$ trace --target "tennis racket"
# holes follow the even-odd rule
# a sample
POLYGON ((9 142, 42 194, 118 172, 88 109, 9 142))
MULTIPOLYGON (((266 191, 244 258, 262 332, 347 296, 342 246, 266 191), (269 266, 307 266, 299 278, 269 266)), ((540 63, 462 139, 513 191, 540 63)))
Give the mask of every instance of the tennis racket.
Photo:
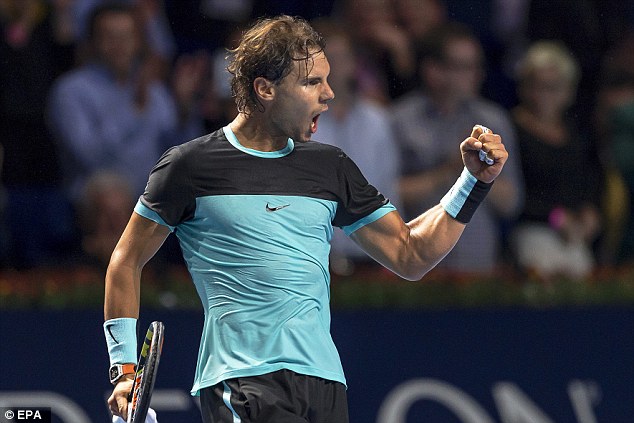
POLYGON ((149 407, 153 389, 156 378, 164 337, 164 326, 162 322, 154 321, 149 326, 140 354, 133 384, 128 400, 129 406, 127 423, 144 423, 146 418, 149 407))

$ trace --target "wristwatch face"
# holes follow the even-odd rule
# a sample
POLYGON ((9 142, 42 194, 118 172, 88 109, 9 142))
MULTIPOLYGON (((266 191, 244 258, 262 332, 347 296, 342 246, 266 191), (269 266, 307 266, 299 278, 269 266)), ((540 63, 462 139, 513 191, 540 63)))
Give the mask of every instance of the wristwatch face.
POLYGON ((114 365, 110 367, 109 372, 110 382, 113 383, 117 381, 120 378, 121 374, 121 366, 119 365, 114 365))
POLYGON ((109 369, 109 375, 110 381, 113 385, 126 374, 134 374, 135 370, 135 365, 131 363, 127 364, 116 364, 112 365, 109 369))

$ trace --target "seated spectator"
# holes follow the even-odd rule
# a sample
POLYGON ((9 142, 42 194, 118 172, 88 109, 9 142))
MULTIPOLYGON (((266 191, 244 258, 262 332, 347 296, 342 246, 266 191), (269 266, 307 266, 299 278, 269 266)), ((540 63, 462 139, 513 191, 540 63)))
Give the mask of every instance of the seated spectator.
POLYGON ((97 6, 90 22, 89 39, 93 58, 88 64, 61 77, 52 89, 49 106, 51 126, 59 141, 63 154, 65 176, 71 198, 76 200, 85 188, 86 181, 96 172, 106 170, 118 173, 130 183, 134 195, 140 195, 144 188, 148 173, 163 151, 170 146, 183 142, 202 134, 202 126, 194 111, 194 99, 198 91, 204 70, 198 59, 179 58, 174 71, 173 95, 152 66, 154 60, 144 61, 142 32, 137 23, 134 7, 114 3, 97 6))
MULTIPOLYGON (((146 54, 152 57, 156 65, 160 66, 159 73, 165 74, 176 51, 176 43, 164 9, 164 0, 117 0, 118 3, 132 6, 142 28, 143 37, 146 41, 146 54)), ((69 12, 69 25, 72 29, 73 35, 77 41, 83 41, 89 38, 90 24, 90 18, 96 8, 112 2, 114 0, 54 0, 59 3, 70 3, 69 12)))
POLYGON ((467 138, 475 124, 482 124, 501 135, 509 154, 509 159, 502 174, 496 181, 485 202, 476 212, 461 238, 450 254, 440 263, 438 268, 450 271, 489 274, 495 271, 502 262, 501 249, 501 224, 515 217, 522 200, 522 190, 517 151, 513 127, 507 112, 498 105, 480 97, 479 92, 483 77, 483 55, 479 41, 467 27, 452 23, 439 28, 429 36, 419 63, 419 68, 423 89, 414 91, 397 100, 393 109, 393 121, 402 163, 402 175, 400 181, 400 198, 404 207, 402 212, 407 219, 414 217, 417 210, 426 209, 434 205, 452 185, 462 165, 458 144, 453 141, 467 138))
POLYGON ((634 72, 633 68, 634 60, 631 53, 634 46, 634 34, 630 34, 606 53, 603 63, 595 117, 600 137, 606 176, 605 191, 603 198, 603 210, 605 222, 601 246, 602 259, 609 264, 626 265, 634 265, 634 72))
POLYGON ((590 275, 595 265, 592 245, 599 234, 600 220, 597 197, 602 177, 597 157, 586 134, 580 133, 579 124, 567 112, 574 103, 576 87, 580 77, 577 63, 564 45, 553 41, 539 41, 531 46, 518 67, 518 95, 521 103, 513 110, 513 119, 517 129, 526 193, 526 201, 513 234, 513 245, 519 267, 546 279, 558 276, 578 279, 590 275))
POLYGON ((6 253, 5 266, 19 269, 58 263, 65 246, 74 241, 74 235, 71 211, 62 191, 58 150, 45 124, 45 106, 47 93, 57 76, 73 66, 74 46, 61 29, 60 16, 64 14, 63 8, 57 8, 60 2, 50 3, 44 0, 2 0, 0 4, 0 117, 0 144, 4 157, 1 175, 4 188, 3 198, 4 204, 5 231, 0 234, 6 253))
MULTIPOLYGON (((612 112, 610 121, 612 154, 615 159, 615 164, 622 176, 627 188, 627 195, 629 199, 629 215, 617 254, 617 263, 621 263, 634 264, 634 97, 631 101, 618 107, 612 112)), ((634 83, 630 80, 630 89, 634 88, 634 83)))
MULTIPOLYGON (((328 81, 335 94, 335 99, 329 103, 329 111, 320 117, 318 137, 319 141, 337 146, 354 160, 370 183, 383 193, 398 208, 398 178, 400 170, 398 153, 390 125, 390 116, 388 110, 380 104, 362 96, 356 85, 358 68, 352 39, 343 26, 334 20, 321 19, 313 22, 313 26, 326 40, 326 52, 331 68, 328 81)), ((333 272, 343 274, 371 267, 376 263, 341 231, 337 229, 333 235, 331 246, 331 262, 333 272)))

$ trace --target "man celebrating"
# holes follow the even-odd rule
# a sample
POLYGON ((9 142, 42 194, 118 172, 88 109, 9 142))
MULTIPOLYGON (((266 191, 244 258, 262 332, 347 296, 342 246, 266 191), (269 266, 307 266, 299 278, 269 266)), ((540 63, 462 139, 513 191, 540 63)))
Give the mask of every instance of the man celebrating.
MULTIPOLYGON (((239 114, 230 124, 210 134, 168 150, 153 169, 146 188, 112 256, 106 279, 104 327, 112 366, 134 363, 136 354, 135 326, 139 311, 141 269, 172 231, 176 234, 203 305, 205 319, 192 394, 201 396, 203 422, 348 422, 348 415, 343 368, 330 334, 328 252, 334 225, 339 227, 373 258, 402 277, 417 280, 435 266, 451 249, 509 157, 499 137, 478 127, 460 146, 465 168, 455 185, 439 204, 406 224, 389 201, 367 182, 358 168, 339 148, 311 141, 320 117, 335 96, 327 81, 329 67, 322 38, 302 19, 283 16, 259 21, 244 34, 228 68, 239 114), (490 166, 478 158, 480 149, 494 162, 490 166)), ((113 414, 126 415, 132 375, 122 372, 108 401, 113 414)))

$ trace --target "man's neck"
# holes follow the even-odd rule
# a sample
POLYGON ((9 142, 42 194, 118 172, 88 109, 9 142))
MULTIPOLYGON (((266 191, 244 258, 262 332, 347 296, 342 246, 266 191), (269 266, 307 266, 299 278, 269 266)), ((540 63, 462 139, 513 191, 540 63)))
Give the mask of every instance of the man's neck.
POLYGON ((288 144, 288 137, 285 135, 274 135, 260 113, 257 111, 248 116, 243 113, 239 113, 233 121, 229 125, 232 131, 242 146, 251 149, 266 152, 277 151, 282 149, 288 144))
POLYGON ((430 93, 429 97, 434 109, 442 116, 450 116, 457 112, 463 104, 465 104, 467 100, 463 100, 459 101, 453 98, 447 96, 439 95, 434 95, 430 93))

